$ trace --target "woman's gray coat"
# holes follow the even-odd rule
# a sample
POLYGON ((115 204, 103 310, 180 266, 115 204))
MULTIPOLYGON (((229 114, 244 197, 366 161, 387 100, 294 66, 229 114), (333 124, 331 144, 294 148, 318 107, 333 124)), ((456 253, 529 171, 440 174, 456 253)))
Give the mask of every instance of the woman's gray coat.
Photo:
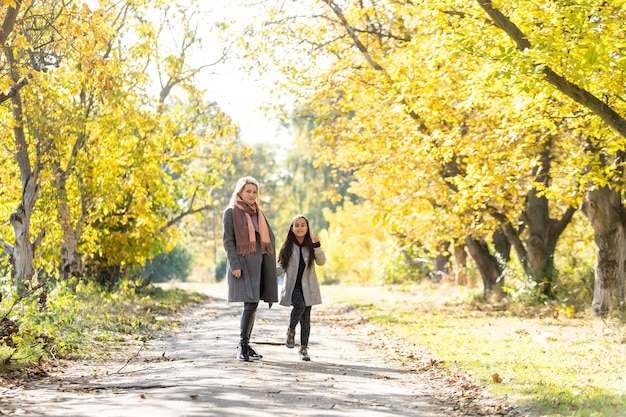
MULTIPOLYGON (((302 247, 302 252, 306 268, 303 274, 302 281, 302 287, 306 307, 322 303, 320 288, 314 264, 308 265, 310 251, 308 247, 302 247)), ((281 264, 277 264, 277 273, 279 276, 286 272, 285 280, 281 288, 280 304, 287 307, 291 306, 291 298, 296 283, 300 254, 300 247, 294 243, 292 254, 286 271, 281 264)), ((325 264, 326 260, 325 254, 322 247, 314 248, 315 258, 315 263, 320 266, 325 264)))
MULTIPOLYGON (((246 255, 237 255, 232 212, 233 208, 229 207, 224 211, 223 220, 223 242, 227 257, 228 302, 258 302, 262 300, 269 303, 278 302, 278 292, 276 268, 276 253, 269 255, 261 255, 260 233, 256 229, 256 252, 246 255), (242 274, 240 278, 233 277, 232 270, 242 269, 242 274)), ((267 222, 272 248, 275 248, 275 237, 269 224, 267 222)))

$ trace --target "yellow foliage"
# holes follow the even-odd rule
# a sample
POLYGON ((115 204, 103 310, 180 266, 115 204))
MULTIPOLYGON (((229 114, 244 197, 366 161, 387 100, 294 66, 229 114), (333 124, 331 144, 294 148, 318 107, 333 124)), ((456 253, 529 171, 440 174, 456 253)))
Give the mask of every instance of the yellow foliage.
MULTIPOLYGON (((599 97, 606 97, 618 112, 626 113, 626 106, 621 99, 625 70, 622 56, 624 11, 619 2, 607 2, 595 8, 582 7, 576 2, 493 2, 528 35, 533 49, 519 52, 506 34, 489 20, 477 2, 454 0, 420 3, 346 1, 339 4, 320 0, 283 4, 281 8, 258 9, 242 46, 252 70, 280 72, 277 89, 299 100, 301 117, 309 116, 314 123, 311 133, 320 162, 353 172, 356 179, 350 190, 367 200, 396 235, 427 247, 435 247, 442 240, 457 240, 469 235, 489 238, 505 221, 516 227, 523 222, 526 199, 533 190, 549 199, 550 216, 558 220, 570 206, 578 206, 585 190, 592 184, 604 185, 619 180, 619 159, 613 157, 626 148, 626 139, 614 133, 592 112, 560 94, 544 80, 541 70, 545 64, 599 97), (549 155, 549 179, 537 175, 546 173, 545 155, 549 155), (599 154, 603 164, 590 165, 599 154)), ((235 21, 227 28, 231 35, 238 29, 235 21)))
POLYGON ((1 3, 4 6, 15 8, 17 7, 16 1, 14 0, 2 0, 1 3))
POLYGON ((375 254, 387 246, 396 246, 393 238, 386 230, 376 212, 367 204, 356 205, 347 202, 334 213, 325 208, 324 217, 329 223, 329 229, 320 235, 327 258, 327 264, 319 270, 323 281, 328 282, 359 283, 376 282, 380 281, 380 265, 381 261, 375 254))
MULTIPOLYGON (((20 92, 29 161, 18 167, 12 129, 16 124, 9 107, 0 111, 0 123, 3 127, 2 170, 0 215, 7 219, 21 199, 20 174, 26 167, 39 175, 39 199, 30 220, 34 234, 45 228, 46 234, 36 261, 51 274, 60 263, 62 242, 72 235, 78 242, 78 250, 92 269, 109 265, 135 268, 161 251, 172 249, 179 235, 175 226, 178 217, 209 204, 211 188, 219 182, 219 172, 223 164, 217 145, 218 133, 233 129, 224 117, 214 127, 212 118, 217 112, 214 105, 205 104, 192 76, 197 71, 185 61, 187 50, 177 51, 159 43, 159 34, 146 16, 159 20, 159 15, 176 20, 167 3, 147 0, 128 4, 104 1, 94 12, 85 4, 71 2, 67 5, 42 4, 21 12, 21 30, 11 33, 10 43, 16 57, 13 70, 29 80, 20 92), (154 67, 180 88, 154 93, 154 67), (26 51, 36 51, 52 63, 44 69, 33 67, 26 51), (54 32, 50 37, 40 46, 38 36, 46 37, 46 31, 54 32), (209 156, 201 149, 214 149, 209 156)), ((7 76, 7 68, 0 66, 0 91, 5 92, 21 80, 7 76)), ((12 242, 10 228, 3 224, 0 238, 12 242)))

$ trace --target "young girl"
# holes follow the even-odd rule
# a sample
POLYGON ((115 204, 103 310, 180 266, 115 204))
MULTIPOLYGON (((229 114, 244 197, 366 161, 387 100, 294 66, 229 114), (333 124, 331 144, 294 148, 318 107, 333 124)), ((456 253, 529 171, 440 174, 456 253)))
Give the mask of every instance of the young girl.
POLYGON ((284 306, 293 306, 290 317, 289 327, 287 331, 286 346, 292 349, 295 345, 295 327, 300 322, 300 358, 305 361, 311 361, 308 352, 308 344, 310 332, 310 320, 311 306, 321 304, 321 294, 314 263, 321 266, 325 263, 326 259, 318 237, 310 231, 308 219, 302 215, 297 215, 292 219, 289 231, 279 253, 277 269, 277 276, 287 273, 285 279, 279 303, 284 306))

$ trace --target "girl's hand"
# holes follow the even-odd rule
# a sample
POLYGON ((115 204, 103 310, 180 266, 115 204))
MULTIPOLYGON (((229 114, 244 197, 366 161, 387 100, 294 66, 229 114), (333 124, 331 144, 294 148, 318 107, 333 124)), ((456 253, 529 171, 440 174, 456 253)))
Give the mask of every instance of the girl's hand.
POLYGON ((314 232, 310 231, 310 233, 311 239, 313 243, 317 243, 320 242, 319 238, 314 232))
POLYGON ((233 270, 232 273, 234 277, 235 275, 235 279, 236 277, 237 279, 241 277, 241 270, 239 269, 235 270, 233 270))

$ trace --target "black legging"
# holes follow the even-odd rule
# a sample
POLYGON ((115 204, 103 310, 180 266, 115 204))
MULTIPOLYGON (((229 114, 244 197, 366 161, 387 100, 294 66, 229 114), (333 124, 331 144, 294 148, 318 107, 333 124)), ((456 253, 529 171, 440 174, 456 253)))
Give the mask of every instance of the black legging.
POLYGON ((293 306, 290 317, 289 329, 295 330, 296 324, 300 323, 301 330, 300 345, 303 346, 308 346, 310 331, 310 322, 311 306, 306 306, 303 294, 301 282, 298 282, 293 291, 291 301, 293 306))

